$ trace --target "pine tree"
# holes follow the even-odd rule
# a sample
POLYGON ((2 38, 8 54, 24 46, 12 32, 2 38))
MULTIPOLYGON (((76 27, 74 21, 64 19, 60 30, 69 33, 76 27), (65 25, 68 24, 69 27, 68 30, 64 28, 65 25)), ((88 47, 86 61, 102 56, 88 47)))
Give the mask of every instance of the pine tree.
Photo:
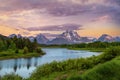
POLYGON ((23 54, 27 54, 29 51, 27 47, 25 46, 23 50, 23 54))

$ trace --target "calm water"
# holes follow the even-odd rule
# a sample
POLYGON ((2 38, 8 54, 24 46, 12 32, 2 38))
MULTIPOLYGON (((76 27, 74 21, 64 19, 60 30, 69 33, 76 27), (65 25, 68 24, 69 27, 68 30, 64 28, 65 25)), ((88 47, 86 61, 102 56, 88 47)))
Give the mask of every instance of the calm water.
POLYGON ((55 61, 59 61, 66 60, 72 58, 76 58, 85 57, 83 58, 89 57, 93 55, 98 55, 101 53, 93 52, 84 51, 74 50, 70 50, 62 48, 43 48, 43 51, 46 52, 46 56, 45 54, 44 56, 35 58, 36 57, 26 59, 22 58, 16 59, 4 60, 0 61, 0 75, 2 76, 6 74, 13 73, 17 74, 25 78, 29 77, 30 75, 33 71, 34 70, 35 70, 37 66, 47 63, 49 63, 55 60, 55 61))

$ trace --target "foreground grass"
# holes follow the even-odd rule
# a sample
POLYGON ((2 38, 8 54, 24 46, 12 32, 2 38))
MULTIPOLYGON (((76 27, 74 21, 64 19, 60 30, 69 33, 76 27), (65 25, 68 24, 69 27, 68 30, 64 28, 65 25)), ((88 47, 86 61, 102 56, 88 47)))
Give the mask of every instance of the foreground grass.
POLYGON ((16 52, 12 50, 8 50, 6 51, 0 52, 0 60, 11 59, 19 58, 23 58, 36 57, 41 56, 45 54, 44 52, 40 53, 35 53, 37 52, 23 54, 23 50, 19 50, 19 53, 14 53, 16 52))
POLYGON ((0 80, 23 80, 20 76, 12 74, 8 74, 10 75, 6 75, 3 77, 1 78, 0 76, 0 80))
POLYGON ((120 57, 117 58, 111 61, 105 63, 97 66, 92 69, 87 71, 82 75, 77 76, 73 76, 70 78, 66 80, 120 80, 120 57))

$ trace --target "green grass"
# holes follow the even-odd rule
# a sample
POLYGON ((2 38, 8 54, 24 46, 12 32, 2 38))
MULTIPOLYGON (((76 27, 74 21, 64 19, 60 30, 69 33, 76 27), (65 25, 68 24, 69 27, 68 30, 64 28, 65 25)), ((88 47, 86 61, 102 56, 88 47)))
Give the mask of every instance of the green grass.
MULTIPOLYGON (((81 74, 82 72, 81 70, 81 72, 76 70, 72 70, 70 71, 65 71, 59 72, 55 72, 49 75, 42 77, 39 79, 37 80, 63 80, 70 76, 77 75, 77 74, 81 74)), ((27 80, 33 80, 34 78, 30 78, 27 80)), ((84 72, 84 71, 83 70, 83 72, 84 72)), ((37 79, 35 79, 35 80, 36 80, 37 79)))
POLYGON ((103 64, 101 64, 97 66, 92 69, 87 71, 83 74, 78 76, 73 76, 67 80, 120 80, 120 57, 116 58, 114 60, 107 62, 103 64))
POLYGON ((87 50, 93 52, 103 52, 107 49, 105 48, 69 48, 67 49, 76 50, 87 50))
POLYGON ((0 76, 0 80, 23 80, 20 76, 13 74, 8 74, 4 76, 1 78, 0 76))
POLYGON ((4 51, 0 52, 0 60, 10 59, 17 58, 23 58, 36 57, 44 55, 46 53, 35 53, 37 52, 23 54, 23 50, 19 50, 19 53, 15 53, 15 51, 13 50, 6 50, 8 51, 4 51))
POLYGON ((77 72, 85 71, 94 67, 97 65, 104 63, 113 59, 118 56, 120 56, 120 47, 113 47, 109 49, 99 56, 95 57, 95 56, 88 58, 71 59, 61 62, 57 62, 55 61, 49 64, 46 64, 39 67, 33 72, 30 78, 30 79, 34 79, 35 80, 40 79, 50 76, 54 76, 54 78, 58 76, 54 75, 57 73, 58 74, 64 72, 66 72, 66 74, 69 74, 71 70, 72 71, 79 71, 77 72))

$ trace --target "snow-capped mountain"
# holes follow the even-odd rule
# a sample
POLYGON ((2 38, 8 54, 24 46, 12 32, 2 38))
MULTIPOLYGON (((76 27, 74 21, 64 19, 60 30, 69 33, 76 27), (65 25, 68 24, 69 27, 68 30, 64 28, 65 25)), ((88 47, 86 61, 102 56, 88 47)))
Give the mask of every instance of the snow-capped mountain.
POLYGON ((114 37, 111 36, 107 34, 103 34, 103 35, 99 37, 97 41, 106 42, 113 42, 114 41, 114 37))
POLYGON ((31 36, 29 37, 24 37, 19 34, 15 35, 17 34, 12 34, 7 37, 12 38, 14 38, 16 36, 18 38, 28 38, 32 43, 36 38, 37 42, 37 43, 42 44, 49 44, 47 45, 52 44, 73 44, 84 43, 88 43, 97 41, 106 42, 120 42, 120 36, 114 37, 111 36, 107 34, 104 34, 102 35, 97 39, 93 37, 80 37, 77 32, 76 32, 72 30, 68 30, 59 35, 55 38, 52 40, 51 41, 42 34, 39 34, 35 37, 31 36))
POLYGON ((118 37, 114 37, 116 38, 114 39, 116 42, 120 42, 120 36, 116 36, 118 37))
POLYGON ((39 44, 45 44, 49 41, 44 35, 40 34, 39 34, 35 37, 37 41, 39 44))
POLYGON ((22 38, 22 35, 20 34, 12 34, 7 37, 11 38, 15 38, 13 37, 22 38))
POLYGON ((27 38, 32 42, 34 42, 35 38, 37 41, 37 43, 41 44, 45 44, 49 41, 44 35, 40 34, 35 37, 31 36, 29 37, 24 37, 19 34, 12 34, 7 37, 11 38, 15 38, 13 37, 22 38, 27 38))
POLYGON ((68 30, 67 31, 62 33, 62 34, 57 37, 58 38, 63 38, 69 41, 79 41, 80 39, 80 37, 77 32, 73 31, 69 30, 71 31, 68 30))
POLYGON ((92 42, 98 41, 97 40, 97 39, 92 37, 82 37, 81 36, 80 41, 85 43, 89 42, 87 43, 92 42))
POLYGON ((68 30, 64 32, 57 37, 51 41, 48 42, 48 44, 75 44, 85 42, 92 42, 96 40, 95 38, 89 37, 80 37, 77 32, 70 30, 68 30))
POLYGON ((80 37, 77 32, 69 30, 66 31, 59 35, 54 39, 53 40, 48 42, 48 44, 71 44, 79 41, 80 39, 80 37))
POLYGON ((12 34, 7 37, 12 38, 13 38, 18 35, 15 34, 12 34))
POLYGON ((31 36, 29 37, 28 37, 31 42, 34 42, 35 38, 36 37, 31 36))

